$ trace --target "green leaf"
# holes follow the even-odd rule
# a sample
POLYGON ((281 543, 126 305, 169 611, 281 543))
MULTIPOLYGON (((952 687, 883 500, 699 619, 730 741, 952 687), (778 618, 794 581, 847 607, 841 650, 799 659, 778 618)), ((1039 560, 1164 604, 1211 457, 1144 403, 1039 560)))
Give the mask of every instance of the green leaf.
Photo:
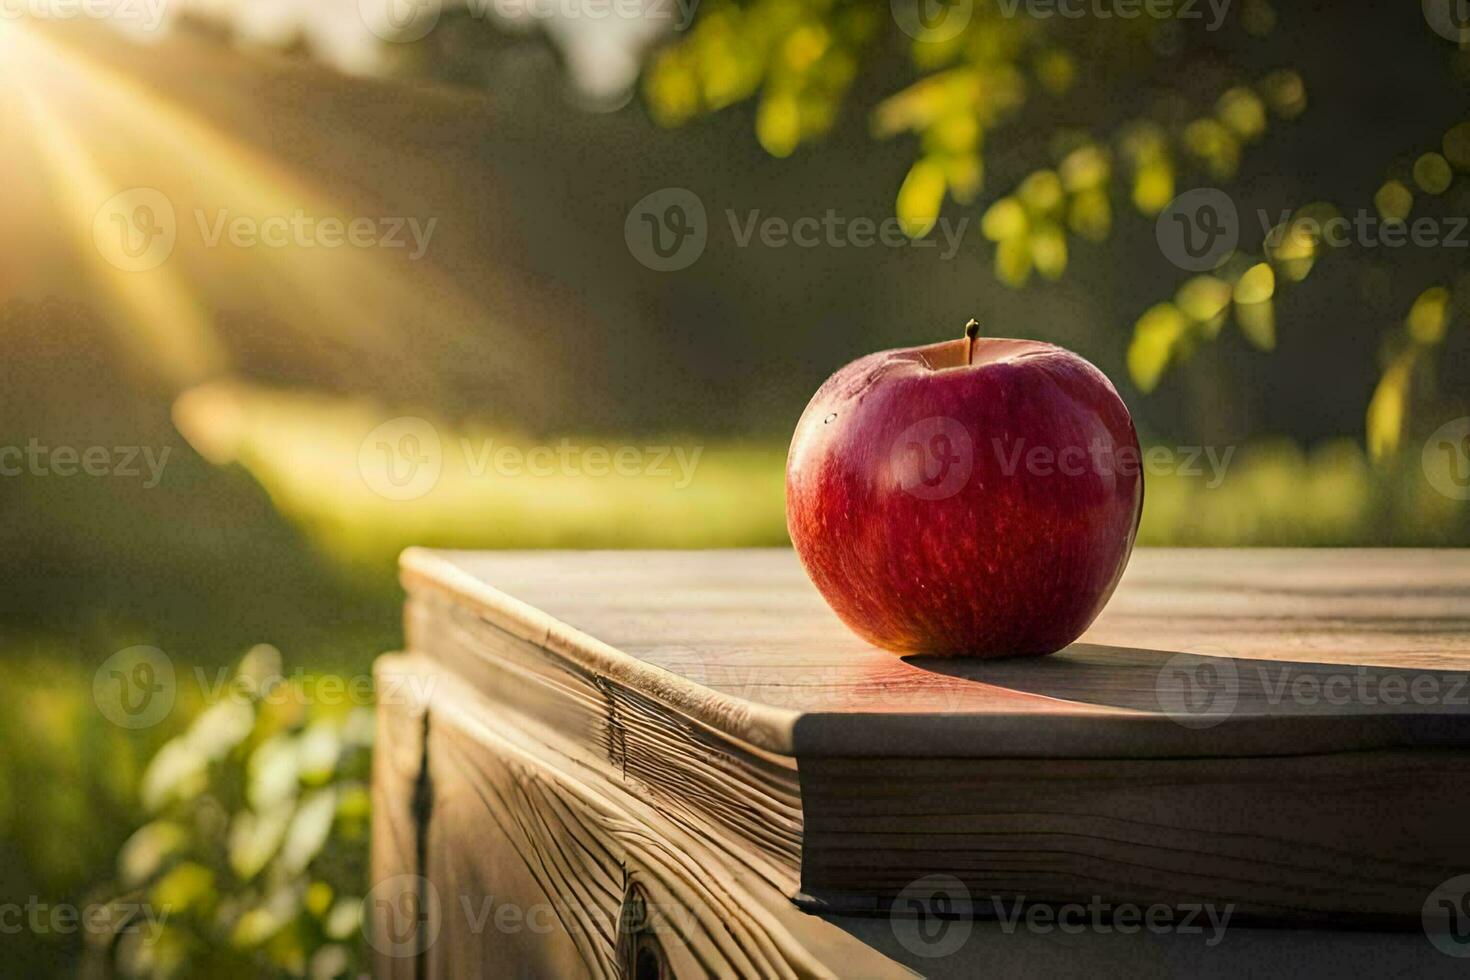
POLYGON ((770 94, 761 100, 757 113, 756 124, 756 135, 763 148, 773 156, 780 158, 788 157, 798 145, 801 135, 801 116, 799 102, 790 93, 770 94))
POLYGON ((255 724, 255 713, 251 704, 236 697, 228 696, 205 709, 192 723, 187 736, 191 744, 209 760, 214 761, 224 758, 249 736, 255 724))
POLYGON ((1034 267, 1043 278, 1054 281, 1060 278, 1066 267, 1068 259, 1066 238, 1057 226, 1049 223, 1035 228, 1030 237, 1030 248, 1034 267))
POLYGON ((1244 141, 1252 141, 1260 137, 1266 130, 1266 116, 1265 107, 1259 96, 1248 88, 1238 87, 1226 91, 1217 102, 1216 111, 1217 118, 1237 136, 1244 141))
POLYGON ((230 829, 227 848, 230 867, 240 879, 248 881, 256 876, 279 850, 291 821, 292 807, 288 801, 273 805, 262 813, 246 809, 235 814, 230 829))
POLYGON ((1157 214, 1173 199, 1175 184, 1172 164, 1166 159, 1161 158, 1149 162, 1140 167, 1136 173, 1132 191, 1132 198, 1135 206, 1143 215, 1152 216, 1157 214))
POLYGON ((300 737, 297 748, 298 767, 301 780, 308 785, 320 785, 331 778, 342 751, 342 739, 336 725, 328 720, 318 720, 310 725, 300 737))
POLYGON ((1021 287, 1029 279, 1033 261, 1030 243, 1025 236, 1006 238, 998 244, 995 257, 995 273, 1002 282, 1013 287, 1021 287))
POLYGON ((329 938, 340 940, 347 939, 358 930, 361 920, 362 898, 343 898, 333 905, 326 917, 324 929, 329 938))
POLYGON ((1108 236, 1111 226, 1111 206, 1106 192, 1098 187, 1078 192, 1071 200, 1068 218, 1068 224, 1072 231, 1084 239, 1095 242, 1100 242, 1108 236))
POLYGON ((210 869, 196 862, 184 862, 171 869, 150 891, 151 900, 158 910, 176 913, 187 910, 204 912, 213 905, 215 897, 214 891, 215 875, 210 869))
POLYGON ((929 158, 924 158, 914 162, 899 191, 896 205, 897 215, 906 234, 911 238, 921 238, 931 230, 937 221, 947 183, 943 166, 929 158))
POLYGON ((1059 208, 1063 200, 1063 192, 1061 180, 1055 172, 1050 170, 1042 170, 1030 174, 1021 184, 1016 193, 1029 213, 1039 216, 1048 216, 1059 208))
POLYGON ((1242 333, 1252 345, 1263 351, 1274 350, 1276 343, 1274 305, 1271 300, 1264 300, 1259 302, 1235 305, 1236 322, 1242 333))
POLYGON ((171 803, 191 800, 204 791, 208 783, 208 759, 184 737, 178 737, 165 744, 150 762, 142 778, 140 792, 143 804, 148 811, 155 812, 171 803))
POLYGON ((1273 112, 1286 119, 1294 118, 1306 108, 1306 96, 1304 83, 1299 74, 1290 70, 1277 70, 1266 76, 1260 86, 1262 92, 1273 112))
POLYGON ((1446 132, 1442 142, 1442 147, 1445 158, 1455 169, 1463 171, 1470 170, 1470 122, 1462 122, 1446 132))
POLYGON ((1236 304, 1249 305, 1270 300, 1274 294, 1275 278, 1271 265, 1265 263, 1257 263, 1248 269, 1237 281, 1233 289, 1233 299, 1236 304))
POLYGON ((297 873, 303 870, 320 851, 327 841, 336 811, 336 791, 330 787, 310 792, 303 798, 292 820, 281 849, 279 858, 281 866, 291 873, 297 873))
POLYGON ((1433 287, 1421 293, 1415 301, 1406 319, 1406 323, 1410 336, 1416 343, 1427 346, 1435 345, 1443 339, 1449 317, 1450 292, 1444 287, 1433 287))
POLYGON ((181 852, 187 841, 187 832, 175 822, 155 821, 143 826, 126 841, 120 850, 118 857, 119 874, 125 887, 133 887, 151 878, 160 871, 167 860, 181 852))
POLYGON ((1430 152, 1422 155, 1416 160, 1412 170, 1415 182, 1421 190, 1432 195, 1438 195, 1449 189, 1453 176, 1449 162, 1438 153, 1430 152))
POLYGON ((1061 179, 1065 189, 1072 193, 1095 189, 1105 184, 1109 177, 1111 169, 1107 153, 1099 146, 1089 143, 1073 151, 1065 157, 1059 168, 1061 179))
POLYGON ((1409 348, 1398 356, 1385 371, 1376 388, 1369 404, 1366 421, 1367 439, 1370 454, 1375 461, 1381 461, 1396 453, 1401 440, 1414 357, 1414 348, 1409 348))
POLYGON ((1412 192, 1402 183, 1396 180, 1389 180, 1374 194, 1374 203, 1381 217, 1386 221, 1404 221, 1412 210, 1413 200, 1412 192))
POLYGON ((990 206, 982 217, 981 232, 987 239, 998 242, 1017 237, 1025 233, 1029 224, 1025 210, 1017 199, 1010 197, 1003 197, 990 206))
POLYGON ((1165 302, 1148 309, 1137 321, 1127 355, 1127 362, 1131 378, 1141 391, 1148 392, 1154 389, 1189 329, 1189 320, 1171 303, 1165 302))
POLYGON ((1180 311, 1194 321, 1203 323, 1212 320, 1222 312, 1231 299, 1231 285, 1214 275, 1198 275, 1185 282, 1175 294, 1175 304, 1180 311))
POLYGON ((983 160, 978 153, 974 152, 947 157, 942 161, 945 177, 952 195, 958 202, 965 203, 972 201, 983 183, 984 169, 983 160))
POLYGON ((248 780, 247 797, 252 806, 261 811, 296 796, 299 780, 299 759, 298 746, 294 738, 284 734, 275 736, 261 743, 251 755, 247 767, 248 780))

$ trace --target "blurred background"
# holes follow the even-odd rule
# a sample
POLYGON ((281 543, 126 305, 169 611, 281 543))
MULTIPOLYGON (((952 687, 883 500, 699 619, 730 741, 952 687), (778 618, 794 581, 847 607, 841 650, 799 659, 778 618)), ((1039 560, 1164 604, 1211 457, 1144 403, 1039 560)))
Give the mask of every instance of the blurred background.
POLYGON ((892 0, 445 0, 11 0, 0 8, 0 548, 0 673, 11 707, 0 715, 0 939, 15 975, 343 975, 365 966, 357 912, 365 882, 373 656, 401 643, 394 557, 408 544, 487 548, 755 546, 785 543, 781 474, 791 428, 820 381, 857 355, 956 337, 973 315, 990 335, 1043 338, 1079 351, 1113 378, 1153 456, 1140 541, 1148 545, 1461 546, 1470 541, 1470 99, 1470 40, 1452 3, 1356 5, 1258 0, 892 0))

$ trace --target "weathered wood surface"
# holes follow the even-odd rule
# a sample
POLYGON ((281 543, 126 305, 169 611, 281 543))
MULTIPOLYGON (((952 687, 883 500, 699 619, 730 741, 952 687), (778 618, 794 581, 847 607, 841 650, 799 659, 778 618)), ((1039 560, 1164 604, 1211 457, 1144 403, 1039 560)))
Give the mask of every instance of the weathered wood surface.
POLYGON ((498 627, 759 747, 790 755, 866 752, 921 755, 1257 755, 1440 743, 1470 745, 1470 689, 1461 682, 1470 662, 1470 553, 1435 551, 1139 551, 1108 608, 1077 644, 1052 658, 988 661, 893 657, 863 643, 842 627, 805 578, 792 552, 774 550, 745 552, 510 554, 409 551, 403 560, 407 588, 444 595, 498 627), (1374 685, 1396 670, 1404 683, 1430 675, 1442 686, 1432 703, 1305 702, 1288 694, 1304 678, 1355 677, 1359 665, 1370 669, 1374 685), (1204 669, 1222 662, 1231 672, 1231 706, 1223 724, 1208 730, 1176 723, 1168 701, 1224 683, 1204 669))
POLYGON ((1470 867, 1470 724, 1462 682, 1470 662, 1470 556, 1439 552, 1139 552, 1110 607, 1078 645, 1044 660, 973 662, 891 657, 856 640, 831 616, 788 552, 479 555, 413 551, 404 560, 410 657, 390 667, 431 681, 425 754, 433 804, 420 837, 430 878, 470 895, 505 884, 583 909, 561 941, 499 937, 492 959, 462 959, 483 934, 462 936, 425 960, 436 967, 490 972, 494 955, 597 975, 623 969, 638 950, 636 934, 618 928, 630 905, 692 909, 668 966, 675 974, 886 975, 903 955, 870 960, 865 974, 829 965, 854 954, 830 934, 804 936, 789 898, 862 936, 866 927, 841 913, 882 914, 904 886, 929 873, 955 875, 983 915, 986 900, 1228 903, 1244 919, 1419 928, 1420 907, 1436 884, 1470 867), (1323 683, 1361 679, 1379 693, 1389 679, 1433 681, 1435 698, 1323 698, 1323 683), (692 887, 717 866, 733 876, 713 897, 692 887), (494 861, 464 854, 478 834, 494 840, 494 861), (710 926, 738 911, 734 944, 710 926))
POLYGON ((1018 928, 994 919, 951 923, 968 934, 952 953, 938 957, 904 944, 905 928, 886 916, 806 915, 742 864, 742 852, 711 844, 695 826, 680 835, 636 788, 588 775, 583 764, 550 751, 513 716, 506 716, 423 656, 386 656, 378 662, 379 691, 424 691, 424 701, 392 696, 379 705, 381 750, 376 756, 373 879, 378 885, 368 903, 376 977, 580 977, 833 976, 841 978, 1019 976, 1225 977, 1292 974, 1308 963, 1321 976, 1461 976, 1461 961, 1445 957, 1420 935, 1237 928, 1219 939, 1203 926, 1198 931, 1155 934, 1018 928), (744 931, 728 929, 729 902, 739 903, 744 931), (750 944, 756 955, 720 953, 718 943, 750 944), (774 948, 788 956, 785 972, 762 959, 774 948), (661 863, 646 856, 668 847, 685 848, 661 863))
MULTIPOLYGON (((414 813, 390 803, 379 816, 373 880, 392 875, 414 876, 431 895, 417 910, 368 902, 379 976, 492 977, 740 976, 747 977, 907 977, 913 973, 821 919, 801 912, 743 862, 741 850, 723 847, 718 835, 659 810, 614 772, 586 764, 585 750, 526 715, 508 713, 455 677, 438 673, 424 658, 410 655, 381 657, 376 672, 380 690, 424 689, 430 693, 424 705, 380 704, 384 733, 403 735, 427 718, 422 771, 422 804, 414 813), (419 918, 418 942, 403 940, 404 926, 419 918), (434 677, 427 687, 399 681, 434 677)), ((375 778, 387 797, 405 792, 401 775, 391 762, 381 766, 375 778)))

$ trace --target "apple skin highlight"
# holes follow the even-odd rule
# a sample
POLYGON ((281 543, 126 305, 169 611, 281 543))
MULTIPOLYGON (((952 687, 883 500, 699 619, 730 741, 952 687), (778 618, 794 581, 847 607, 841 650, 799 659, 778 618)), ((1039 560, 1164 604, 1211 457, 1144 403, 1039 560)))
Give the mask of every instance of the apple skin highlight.
POLYGON ((843 622, 865 640, 893 653, 988 657, 1043 655, 1063 648, 1084 632, 1112 595, 1131 554, 1143 503, 1142 459, 1131 416, 1109 379, 1088 361, 1058 346, 1026 340, 976 338, 973 320, 963 340, 870 354, 840 369, 816 392, 796 428, 785 475, 790 538, 810 578, 843 622))

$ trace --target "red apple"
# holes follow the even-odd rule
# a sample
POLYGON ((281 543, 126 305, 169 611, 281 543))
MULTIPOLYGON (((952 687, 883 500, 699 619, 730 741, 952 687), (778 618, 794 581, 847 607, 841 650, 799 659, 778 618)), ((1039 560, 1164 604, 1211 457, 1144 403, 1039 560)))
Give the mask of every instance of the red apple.
POLYGON ((798 424, 787 461, 787 523, 795 547, 811 579, 841 619, 865 640, 894 653, 989 657, 1049 654, 1074 641, 1107 603, 1129 559, 1142 507, 1143 485, 1139 444, 1129 413, 1109 379, 1088 361, 1060 347, 1036 341, 980 338, 972 320, 964 339, 876 353, 844 366, 817 391, 798 424))

